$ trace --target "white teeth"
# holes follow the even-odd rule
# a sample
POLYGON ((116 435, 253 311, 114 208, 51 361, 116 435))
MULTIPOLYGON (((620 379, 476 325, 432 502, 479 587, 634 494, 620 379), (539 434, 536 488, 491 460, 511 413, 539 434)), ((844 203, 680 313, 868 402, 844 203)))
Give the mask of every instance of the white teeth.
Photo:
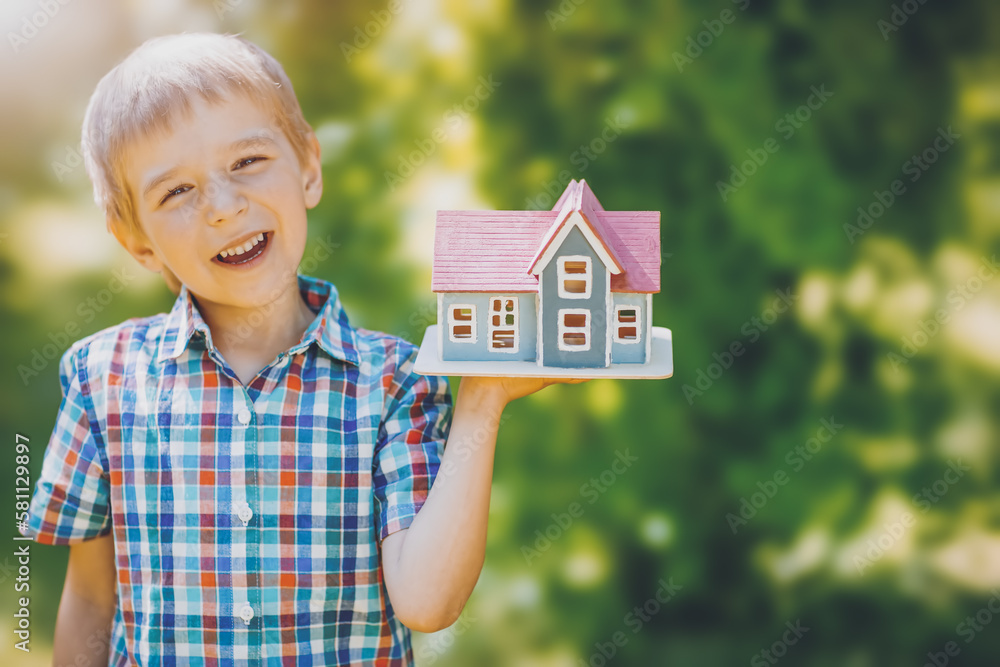
POLYGON ((233 255, 233 256, 242 254, 254 247, 260 242, 264 240, 264 233, 259 233, 257 236, 252 238, 240 246, 236 246, 223 251, 219 253, 221 258, 225 258, 228 256, 233 255))

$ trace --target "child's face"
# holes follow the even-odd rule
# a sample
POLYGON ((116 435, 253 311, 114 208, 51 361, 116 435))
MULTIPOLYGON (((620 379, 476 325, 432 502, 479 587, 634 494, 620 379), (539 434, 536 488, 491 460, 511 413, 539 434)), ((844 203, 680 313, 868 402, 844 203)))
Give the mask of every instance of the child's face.
POLYGON ((313 138, 307 164, 301 166, 292 146, 267 113, 239 95, 231 95, 214 105, 196 97, 192 102, 190 114, 175 118, 172 129, 156 133, 129 148, 126 177, 134 197, 137 216, 146 238, 123 234, 118 239, 148 269, 172 273, 203 303, 247 308, 260 307, 277 299, 286 289, 297 289, 296 272, 304 251, 307 227, 306 210, 318 204, 322 189, 318 145, 313 138), (256 241, 257 246, 242 251, 256 241))

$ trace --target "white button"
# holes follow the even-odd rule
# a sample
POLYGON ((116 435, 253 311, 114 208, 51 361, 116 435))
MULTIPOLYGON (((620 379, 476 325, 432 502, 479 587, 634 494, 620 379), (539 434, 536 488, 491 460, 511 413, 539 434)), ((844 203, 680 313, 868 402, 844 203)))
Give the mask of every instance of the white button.
POLYGON ((246 625, 249 625, 250 621, 254 616, 254 612, 253 608, 248 604, 250 603, 245 603, 242 607, 239 612, 239 616, 243 619, 246 625))
POLYGON ((253 516, 253 512, 249 505, 244 503, 239 509, 237 515, 239 519, 243 522, 245 527, 253 516))
POLYGON ((250 423, 251 419, 251 414, 248 409, 244 408, 239 412, 237 416, 238 420, 241 424, 246 425, 250 423))

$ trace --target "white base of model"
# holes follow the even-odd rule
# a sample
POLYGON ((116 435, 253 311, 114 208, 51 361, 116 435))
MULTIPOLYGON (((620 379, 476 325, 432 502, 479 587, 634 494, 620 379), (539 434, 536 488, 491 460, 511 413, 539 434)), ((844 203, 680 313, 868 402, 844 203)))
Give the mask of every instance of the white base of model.
POLYGON ((415 372, 427 375, 509 377, 612 378, 627 379, 659 379, 671 377, 673 373, 672 340, 671 330, 663 327, 652 327, 651 346, 649 358, 646 363, 613 363, 607 368, 568 368, 540 366, 537 362, 504 360, 488 361, 440 361, 438 325, 432 325, 427 328, 414 367, 415 372))

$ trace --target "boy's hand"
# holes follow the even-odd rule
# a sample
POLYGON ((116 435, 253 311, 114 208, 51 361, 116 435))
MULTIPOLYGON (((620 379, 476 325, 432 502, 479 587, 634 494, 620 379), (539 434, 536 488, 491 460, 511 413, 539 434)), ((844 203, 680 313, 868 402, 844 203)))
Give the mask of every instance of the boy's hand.
POLYGON ((486 396, 498 401, 501 407, 514 400, 531 394, 553 384, 560 384, 564 383, 575 384, 586 382, 586 378, 551 378, 529 377, 491 377, 467 376, 462 378, 459 390, 477 395, 486 396))

